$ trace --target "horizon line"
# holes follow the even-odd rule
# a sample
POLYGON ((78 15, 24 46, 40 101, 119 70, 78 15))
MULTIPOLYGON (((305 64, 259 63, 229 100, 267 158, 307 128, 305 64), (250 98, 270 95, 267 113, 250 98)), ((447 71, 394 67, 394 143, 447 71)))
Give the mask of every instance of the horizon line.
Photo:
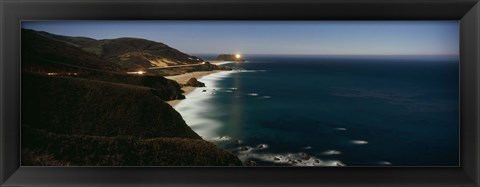
POLYGON ((459 56, 459 54, 293 54, 277 53, 279 54, 271 53, 191 53, 189 54, 196 55, 211 55, 230 54, 241 54, 242 56, 255 55, 293 55, 318 56, 459 56))
MULTIPOLYGON (((203 53, 189 52, 181 50, 179 51, 192 55, 212 55, 227 54, 231 54, 252 55, 297 55, 320 56, 459 56, 459 52, 455 54, 314 54, 310 53, 306 54, 297 53, 299 54, 271 53, 243 53, 239 52, 221 53, 203 53)), ((21 29, 30 30, 37 32, 47 32, 45 33, 61 36, 72 37, 83 38, 87 38, 96 40, 100 41, 101 40, 112 40, 125 38, 129 38, 145 40, 163 44, 178 50, 178 47, 175 47, 170 44, 163 41, 155 40, 155 39, 133 36, 127 36, 107 38, 98 38, 90 36, 73 35, 69 35, 56 33, 50 31, 33 29, 31 28, 24 28, 22 24, 21 29)))

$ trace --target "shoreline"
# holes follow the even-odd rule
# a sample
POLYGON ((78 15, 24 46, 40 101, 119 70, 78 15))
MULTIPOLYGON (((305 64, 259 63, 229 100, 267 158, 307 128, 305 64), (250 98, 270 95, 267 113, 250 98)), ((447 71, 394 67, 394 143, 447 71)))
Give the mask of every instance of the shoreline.
POLYGON ((199 87, 199 89, 191 89, 194 90, 186 95, 186 99, 175 102, 171 102, 168 104, 173 104, 173 108, 180 113, 182 117, 189 127, 205 140, 210 141, 216 141, 220 135, 217 131, 222 125, 222 123, 205 115, 207 111, 207 113, 214 108, 211 102, 208 101, 217 97, 217 94, 228 94, 227 91, 234 92, 229 88, 222 88, 217 82, 237 72, 235 71, 227 71, 222 70, 218 71, 212 72, 210 74, 206 75, 198 80, 205 83, 206 87, 199 87))
MULTIPOLYGON (((213 70, 211 71, 201 71, 191 72, 179 75, 165 76, 165 78, 176 81, 177 83, 181 84, 185 84, 188 80, 192 78, 196 78, 198 80, 203 77, 211 74, 221 72, 226 70, 213 70)), ((186 86, 181 88, 184 92, 185 97, 194 90, 200 87, 194 87, 186 86)), ((219 65, 233 63, 232 61, 216 60, 210 60, 208 61, 212 63, 210 64, 219 65)), ((174 107, 181 101, 183 100, 174 100, 166 101, 170 106, 174 107)))
MULTIPOLYGON (((185 84, 188 80, 192 78, 196 78, 198 80, 203 77, 211 74, 226 71, 224 70, 214 70, 212 71, 205 71, 191 72, 183 74, 170 76, 165 76, 165 78, 176 81, 177 82, 180 84, 185 84)), ((190 93, 197 88, 206 88, 204 87, 197 87, 185 86, 181 88, 184 92, 185 98, 190 93)), ((187 99, 187 98, 180 100, 174 100, 166 101, 170 106, 174 107, 181 101, 187 99)))
POLYGON ((222 65, 226 64, 235 63, 234 61, 230 61, 218 60, 213 60, 209 61, 211 64, 218 65, 222 65))

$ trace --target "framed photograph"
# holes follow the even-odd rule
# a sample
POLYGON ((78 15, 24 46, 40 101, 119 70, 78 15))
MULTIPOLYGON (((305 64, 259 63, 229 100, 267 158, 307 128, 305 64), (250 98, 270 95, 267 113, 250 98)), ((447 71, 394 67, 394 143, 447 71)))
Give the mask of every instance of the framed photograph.
POLYGON ((176 1, 110 1, 104 0, 82 1, 40 1, 1 1, 1 129, 0 183, 4 186, 267 186, 480 186, 479 117, 480 7, 478 0, 398 1, 176 1))

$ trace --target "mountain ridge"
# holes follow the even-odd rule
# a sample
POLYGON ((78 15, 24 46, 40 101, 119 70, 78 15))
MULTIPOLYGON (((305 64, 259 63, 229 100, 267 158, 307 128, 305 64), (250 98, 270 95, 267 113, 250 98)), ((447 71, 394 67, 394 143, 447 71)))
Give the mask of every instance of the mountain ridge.
POLYGON ((119 166, 140 166, 211 165, 242 165, 241 161, 232 154, 204 140, 187 125, 178 112, 159 98, 147 88, 143 87, 115 84, 71 77, 52 76, 30 73, 24 73, 21 78, 25 83, 22 88, 22 165, 37 165, 58 166, 69 165, 92 166, 96 165, 119 166))
POLYGON ((204 140, 187 125, 180 114, 165 101, 185 98, 180 86, 176 81, 164 78, 163 74, 181 73, 187 71, 209 71, 221 67, 206 63, 199 63, 201 59, 185 54, 162 43, 136 38, 122 38, 110 40, 99 40, 83 37, 70 37, 22 29, 21 38, 22 96, 22 165, 51 166, 64 166, 68 165, 91 166, 97 165, 116 166, 178 166, 243 165, 235 155, 204 140), (194 65, 166 68, 158 68, 154 71, 145 72, 149 67, 173 64, 190 64, 194 65))
POLYGON ((98 57, 119 65, 123 68, 134 70, 140 68, 165 67, 175 65, 197 64, 203 62, 203 59, 198 57, 189 55, 169 46, 164 43, 141 38, 129 37, 123 37, 111 39, 102 39, 98 40, 92 38, 76 36, 68 36, 58 35, 42 31, 38 31, 27 29, 22 29, 30 32, 34 32, 44 37, 63 42, 69 45, 77 47, 86 52, 97 55, 98 57))

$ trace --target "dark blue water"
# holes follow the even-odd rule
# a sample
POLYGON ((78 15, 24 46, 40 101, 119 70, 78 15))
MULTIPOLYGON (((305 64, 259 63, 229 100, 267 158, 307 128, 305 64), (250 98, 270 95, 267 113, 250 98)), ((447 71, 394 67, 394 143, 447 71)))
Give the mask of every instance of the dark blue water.
POLYGON ((344 165, 351 166, 457 166, 459 162, 458 83, 458 60, 453 58, 435 57, 406 57, 384 56, 378 57, 272 56, 249 56, 248 62, 226 64, 240 71, 219 76, 208 76, 203 79, 207 84, 207 91, 196 90, 192 95, 191 104, 188 97, 177 108, 190 126, 205 138, 235 153, 243 160, 251 160, 260 165, 288 165, 301 166, 305 165, 326 166, 344 165), (192 115, 192 107, 201 108, 201 112, 192 115), (216 131, 208 137, 202 130, 207 131, 216 131))

